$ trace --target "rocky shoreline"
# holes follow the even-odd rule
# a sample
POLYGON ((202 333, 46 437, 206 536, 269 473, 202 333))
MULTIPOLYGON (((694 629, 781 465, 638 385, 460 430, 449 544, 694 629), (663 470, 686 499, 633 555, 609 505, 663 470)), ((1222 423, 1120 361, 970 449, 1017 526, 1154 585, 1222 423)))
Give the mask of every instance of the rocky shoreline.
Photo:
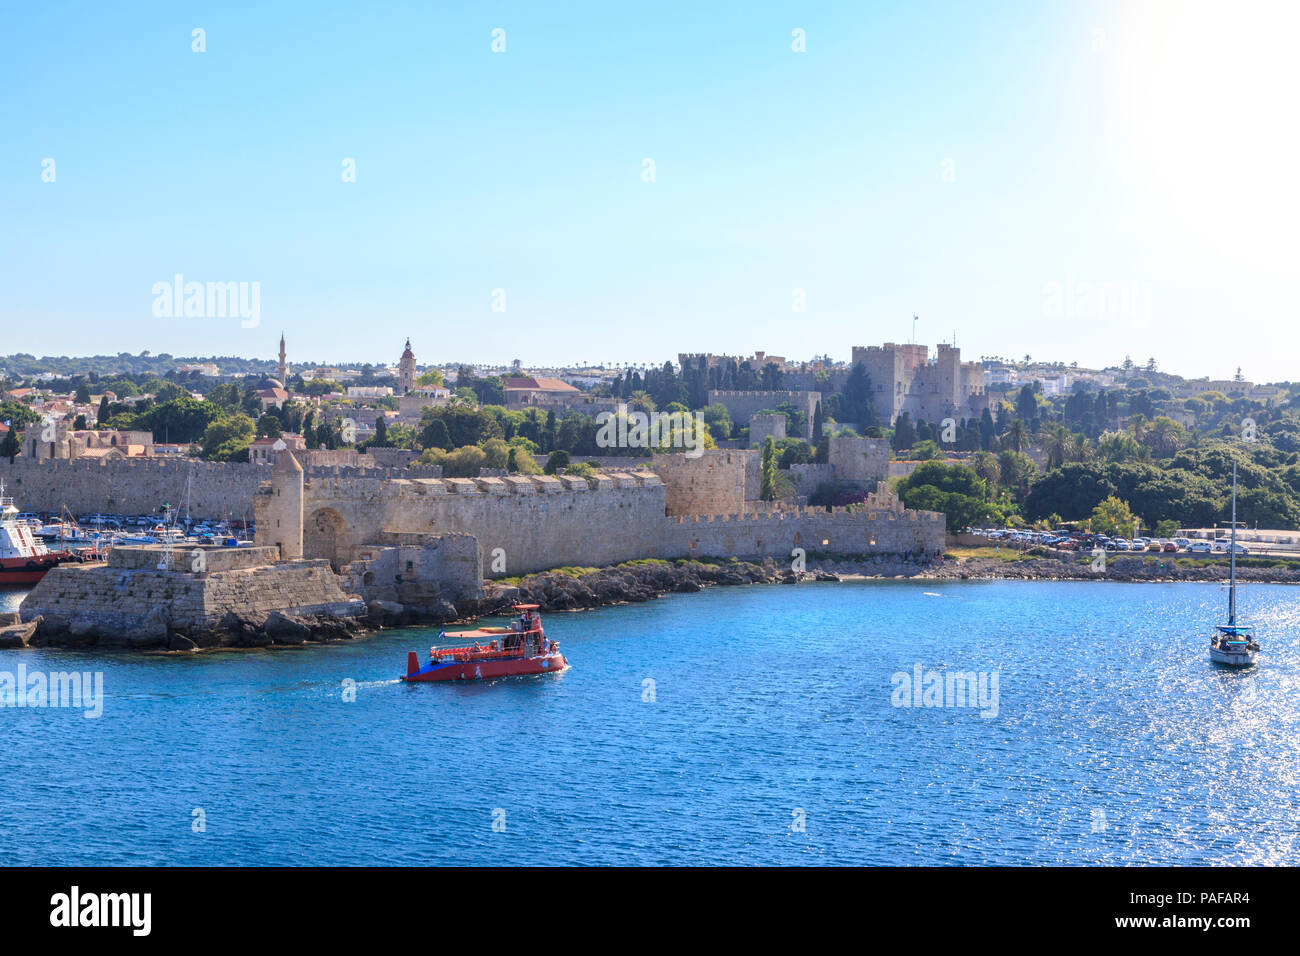
MULTIPOLYGON (((355 606, 346 614, 332 614, 327 607, 311 613, 273 612, 259 620, 228 612, 216 627, 186 634, 173 629, 161 612, 150 616, 144 625, 128 635, 99 633, 94 627, 47 626, 41 618, 23 622, 17 614, 0 615, 0 649, 34 647, 131 649, 167 653, 295 646, 353 640, 390 628, 466 623, 484 616, 507 613, 515 602, 537 604, 543 612, 570 611, 649 601, 672 593, 695 593, 710 587, 755 584, 796 584, 808 581, 911 579, 928 580, 998 580, 1180 582, 1218 583, 1226 579, 1226 569, 1218 566, 1184 566, 1152 558, 1126 557, 1109 560, 1101 572, 1071 556, 1007 560, 983 558, 928 563, 881 556, 873 558, 808 560, 808 570, 796 571, 769 558, 761 562, 636 561, 614 567, 587 571, 561 570, 532 574, 513 583, 486 582, 483 598, 418 607, 372 600, 359 615, 355 606)), ((1300 584, 1300 568, 1239 567, 1238 579, 1246 582, 1300 584)))
MULTIPOLYGON (((1133 557, 1108 558, 1103 570, 1092 570, 1088 562, 1079 563, 1073 555, 1066 559, 1045 557, 1022 560, 1005 560, 973 558, 963 562, 945 562, 926 569, 917 576, 928 579, 974 580, 1112 581, 1165 583, 1178 582, 1221 583, 1228 579, 1228 567, 1213 565, 1181 566, 1168 559, 1133 557)), ((1237 567, 1237 578, 1242 583, 1263 583, 1300 584, 1300 568, 1280 567, 1237 567)))

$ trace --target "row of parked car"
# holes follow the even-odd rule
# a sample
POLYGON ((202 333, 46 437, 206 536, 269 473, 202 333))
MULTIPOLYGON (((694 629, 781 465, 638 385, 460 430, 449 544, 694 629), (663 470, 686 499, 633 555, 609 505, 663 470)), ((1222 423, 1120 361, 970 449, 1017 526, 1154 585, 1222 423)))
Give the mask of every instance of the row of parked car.
POLYGON ((1162 539, 1139 536, 1133 538, 1113 537, 1103 534, 1068 530, 1038 531, 1003 529, 970 529, 970 533, 987 538, 992 542, 999 542, 1021 547, 1044 546, 1063 550, 1098 549, 1114 552, 1130 552, 1207 554, 1232 550, 1239 554, 1249 554, 1249 549, 1240 543, 1233 545, 1229 538, 1219 538, 1214 541, 1184 538, 1162 539))

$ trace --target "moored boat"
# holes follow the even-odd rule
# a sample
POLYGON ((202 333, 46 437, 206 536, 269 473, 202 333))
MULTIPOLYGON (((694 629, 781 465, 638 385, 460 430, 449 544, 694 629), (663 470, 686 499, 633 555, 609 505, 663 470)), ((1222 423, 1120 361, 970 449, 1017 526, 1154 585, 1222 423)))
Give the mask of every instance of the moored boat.
POLYGON ((1211 638, 1210 659, 1214 663, 1230 667, 1249 667, 1255 663, 1260 647, 1251 634, 1252 627, 1237 623, 1237 608, 1235 571, 1237 550, 1236 541, 1236 500, 1237 468, 1234 460, 1232 495, 1232 526, 1229 550, 1230 577, 1229 588, 1228 619, 1226 624, 1216 626, 1211 638))
POLYGON ((537 604, 520 604, 513 608, 521 614, 507 627, 492 627, 440 634, 456 643, 431 646, 429 661, 422 666, 417 651, 408 653, 408 672, 400 679, 409 682, 433 682, 459 680, 482 680, 500 677, 558 673, 568 669, 569 664, 560 651, 559 643, 548 639, 542 627, 537 604))
POLYGON ((27 521, 18 519, 20 514, 12 498, 3 496, 3 486, 0 486, 0 585, 35 584, 52 568, 71 555, 64 552, 50 552, 43 541, 38 539, 32 526, 27 521))

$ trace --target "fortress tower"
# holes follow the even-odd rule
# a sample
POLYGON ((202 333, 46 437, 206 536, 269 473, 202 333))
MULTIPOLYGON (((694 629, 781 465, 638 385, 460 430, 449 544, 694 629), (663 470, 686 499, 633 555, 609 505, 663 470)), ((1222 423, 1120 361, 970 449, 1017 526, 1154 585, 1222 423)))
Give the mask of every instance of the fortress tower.
POLYGON ((304 470, 289 449, 280 452, 272 473, 270 498, 263 515, 258 515, 257 542, 279 546, 281 560, 299 559, 303 557, 304 521, 304 470))
POLYGON ((398 391, 399 395, 405 395, 415 388, 416 372, 416 360, 408 337, 406 342, 405 349, 401 356, 399 364, 398 391))

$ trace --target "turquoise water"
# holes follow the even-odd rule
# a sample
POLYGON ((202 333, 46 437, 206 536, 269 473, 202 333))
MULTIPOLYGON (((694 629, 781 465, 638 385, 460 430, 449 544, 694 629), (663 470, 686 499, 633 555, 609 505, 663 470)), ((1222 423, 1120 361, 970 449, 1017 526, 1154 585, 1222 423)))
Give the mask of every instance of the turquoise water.
POLYGON ((1219 586, 1040 582, 858 582, 727 588, 586 613, 549 615, 546 623, 574 666, 565 675, 468 685, 401 685, 407 649, 428 649, 431 631, 387 632, 357 644, 185 657, 39 651, 0 652, 0 671, 101 670, 105 688, 102 718, 88 720, 76 709, 1 709, 0 822, 10 864, 41 864, 954 863, 1300 863, 1300 717, 1300 589, 1253 586, 1244 603, 1264 642, 1262 664, 1249 673, 1214 669, 1206 660, 1207 629, 1225 604, 1219 586), (895 707, 893 674, 927 669, 997 673, 997 716, 969 707, 895 707), (355 701, 345 701, 344 680, 357 681, 355 701), (198 808, 206 830, 193 832, 198 808))

